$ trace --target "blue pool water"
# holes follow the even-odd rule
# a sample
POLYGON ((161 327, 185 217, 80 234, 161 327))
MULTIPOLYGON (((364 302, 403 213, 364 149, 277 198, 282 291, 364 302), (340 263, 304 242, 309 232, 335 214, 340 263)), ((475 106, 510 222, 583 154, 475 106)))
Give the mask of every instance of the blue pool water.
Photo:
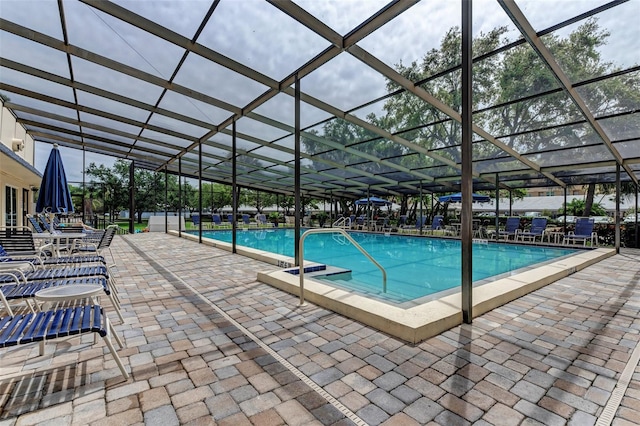
MULTIPOLYGON (((386 300, 405 302, 454 288, 459 288, 461 281, 460 240, 363 233, 352 232, 351 236, 387 270, 387 291, 382 295, 382 275, 379 269, 374 265, 340 234, 317 234, 308 236, 305 240, 305 261, 311 261, 352 270, 352 280, 346 280, 339 276, 328 278, 333 284, 374 295, 378 294, 386 300)), ((473 267, 472 280, 476 282, 498 275, 574 253, 573 249, 530 246, 526 245, 473 243, 473 267)), ((294 229, 270 229, 266 230, 237 230, 237 245, 294 257, 294 229)), ((230 230, 216 231, 203 231, 203 237, 228 242, 233 238, 230 230)))

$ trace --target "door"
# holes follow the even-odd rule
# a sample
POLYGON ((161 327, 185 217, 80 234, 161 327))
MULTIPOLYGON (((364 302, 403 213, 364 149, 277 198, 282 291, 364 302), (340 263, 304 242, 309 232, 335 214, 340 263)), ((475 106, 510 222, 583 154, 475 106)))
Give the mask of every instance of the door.
POLYGON ((27 189, 22 188, 22 225, 26 225, 28 222, 26 217, 29 212, 30 195, 30 191, 27 189))
POLYGON ((7 185, 5 188, 5 226, 17 226, 17 189, 13 187, 7 185))

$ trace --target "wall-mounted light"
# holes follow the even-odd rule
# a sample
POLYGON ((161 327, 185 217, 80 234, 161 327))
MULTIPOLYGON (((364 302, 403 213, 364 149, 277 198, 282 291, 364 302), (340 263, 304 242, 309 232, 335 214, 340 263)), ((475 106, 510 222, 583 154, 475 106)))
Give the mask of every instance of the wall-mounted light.
POLYGON ((23 151, 25 146, 24 141, 23 139, 14 139, 16 138, 12 139, 12 148, 14 152, 19 152, 23 151))

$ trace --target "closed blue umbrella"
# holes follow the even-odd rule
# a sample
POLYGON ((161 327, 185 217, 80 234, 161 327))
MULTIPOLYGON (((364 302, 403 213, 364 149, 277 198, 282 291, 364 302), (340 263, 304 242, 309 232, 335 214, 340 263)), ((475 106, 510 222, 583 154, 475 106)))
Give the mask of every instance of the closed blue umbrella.
MULTIPOLYGON (((453 202, 458 203, 462 201, 462 193, 456 193, 454 194, 446 195, 438 198, 439 202, 444 203, 448 203, 453 202)), ((482 203, 489 202, 491 197, 474 193, 472 194, 473 200, 471 201, 482 203)))
POLYGON ((55 143, 49 157, 43 176, 36 205, 36 212, 50 211, 55 213, 60 211, 73 212, 74 210, 71 194, 69 190, 65 173, 61 157, 58 149, 58 145, 55 143))

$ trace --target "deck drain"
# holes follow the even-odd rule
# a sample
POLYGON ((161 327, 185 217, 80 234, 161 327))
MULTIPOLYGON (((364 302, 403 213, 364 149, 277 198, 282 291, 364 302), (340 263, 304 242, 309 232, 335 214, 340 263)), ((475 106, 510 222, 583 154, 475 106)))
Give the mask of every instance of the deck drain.
POLYGON ((147 260, 155 269, 162 269, 161 274, 168 275, 174 280, 179 282, 205 303, 207 304, 262 348, 270 355, 297 377, 305 383, 312 389, 326 400, 347 418, 359 426, 367 426, 366 422, 346 407, 316 383, 263 342, 256 336, 230 316, 189 284, 155 260, 147 253, 141 250, 129 239, 123 238, 139 255, 147 260))
POLYGON ((618 381, 615 388, 596 424, 596 426, 609 426, 612 422, 624 396, 640 358, 640 341, 636 346, 618 381))

